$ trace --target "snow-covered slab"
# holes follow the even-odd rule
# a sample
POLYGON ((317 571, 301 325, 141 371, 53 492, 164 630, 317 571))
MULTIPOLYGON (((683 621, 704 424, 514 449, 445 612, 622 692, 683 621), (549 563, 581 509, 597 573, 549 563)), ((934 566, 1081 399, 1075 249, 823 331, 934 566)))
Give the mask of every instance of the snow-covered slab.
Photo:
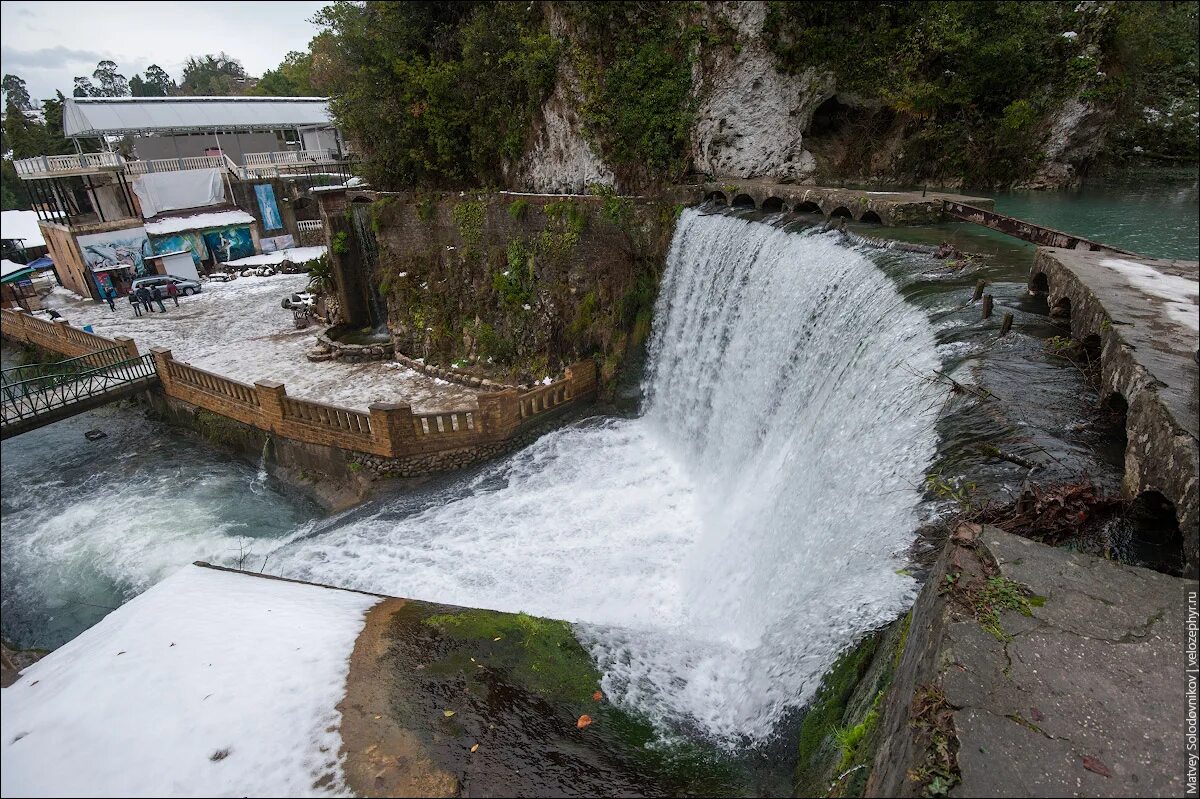
POLYGON ((295 330, 292 312, 281 308, 281 299, 308 289, 309 275, 303 273, 241 278, 228 282, 206 281, 200 294, 179 298, 179 306, 166 302, 167 312, 136 316, 127 301, 118 302, 115 312, 109 310, 106 303, 82 299, 65 289, 57 288, 43 299, 44 306, 57 309, 75 328, 90 325, 97 334, 109 337, 131 336, 143 353, 158 345, 172 350, 174 358, 247 384, 266 379, 284 382, 288 395, 364 411, 374 402, 408 403, 418 410, 472 407, 476 391, 422 374, 393 361, 310 363, 305 354, 315 346, 319 326, 295 330))
POLYGON ((5 796, 293 796, 343 793, 338 704, 344 695, 351 653, 367 612, 379 597, 189 565, 107 616, 103 621, 24 671, 21 679, 4 691, 0 714, 0 790, 5 796))
POLYGON ((282 264, 285 260, 295 263, 304 263, 317 260, 326 253, 326 246, 317 246, 290 248, 260 255, 251 256, 233 261, 225 262, 226 266, 242 268, 253 266, 272 265, 282 264))
POLYGON ((45 242, 38 223, 38 215, 35 211, 9 210, 0 212, 0 238, 9 239, 23 239, 24 246, 29 248, 45 246, 45 242))
POLYGON ((155 235, 162 235, 192 230, 196 230, 242 224, 249 224, 255 222, 254 216, 240 210, 204 213, 187 216, 173 217, 145 223, 145 228, 148 234, 155 235))

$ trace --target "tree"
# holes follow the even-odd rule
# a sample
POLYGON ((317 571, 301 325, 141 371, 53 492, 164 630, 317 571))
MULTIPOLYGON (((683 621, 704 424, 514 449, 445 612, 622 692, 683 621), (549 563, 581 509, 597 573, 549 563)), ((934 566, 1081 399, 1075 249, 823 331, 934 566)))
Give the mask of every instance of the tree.
POLYGON ((317 94, 311 82, 312 62, 312 54, 291 50, 276 69, 265 72, 252 93, 261 96, 313 96, 317 94))
POLYGON ((2 87, 6 104, 10 103, 19 110, 28 111, 32 109, 32 104, 24 81, 18 76, 10 74, 5 74, 2 80, 2 87))
POLYGON ((31 205, 28 190, 23 181, 19 178, 11 161, 5 158, 0 164, 0 206, 0 210, 31 210, 31 205))
POLYGON ((154 93, 145 96, 166 96, 176 89, 176 85, 167 72, 156 64, 152 64, 145 70, 145 86, 154 93))
POLYGON ((89 78, 77 76, 74 81, 73 97, 91 97, 98 96, 98 91, 89 78))
POLYGON ((151 65, 145 72, 145 78, 136 75, 128 81, 131 95, 137 97, 157 97, 168 96, 176 89, 176 85, 167 72, 157 65, 151 65))
POLYGON ((185 65, 180 86, 180 92, 185 95, 200 96, 215 96, 244 94, 247 88, 252 88, 252 79, 248 78, 242 64, 237 60, 222 52, 217 55, 208 54, 202 57, 189 57, 185 65))
POLYGON ((97 82, 96 96, 107 97, 121 97, 130 95, 128 82, 124 75, 118 73, 116 63, 110 60, 101 60, 92 76, 97 82))

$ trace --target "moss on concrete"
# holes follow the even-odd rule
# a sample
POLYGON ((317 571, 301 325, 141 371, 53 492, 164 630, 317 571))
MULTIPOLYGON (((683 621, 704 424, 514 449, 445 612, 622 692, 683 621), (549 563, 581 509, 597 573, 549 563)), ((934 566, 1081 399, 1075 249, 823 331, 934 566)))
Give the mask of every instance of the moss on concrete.
POLYGON ((906 645, 911 618, 910 613, 864 639, 854 648, 844 653, 825 676, 819 689, 802 722, 798 742, 799 756, 794 776, 794 796, 862 796, 881 733, 879 722, 884 699, 906 645))
MULTIPOLYGON (((495 700, 496 695, 514 688, 535 695, 548 703, 565 727, 573 727, 582 715, 591 718, 587 734, 600 738, 611 755, 684 795, 747 795, 754 792, 746 768, 714 747, 681 737, 664 737, 647 718, 612 704, 600 689, 601 674, 585 649, 580 645, 568 623, 531 616, 473 609, 425 616, 420 622, 452 645, 437 659, 424 665, 421 672, 427 679, 465 679, 463 694, 484 705, 495 700)), ((417 602, 408 606, 417 612, 417 602)))

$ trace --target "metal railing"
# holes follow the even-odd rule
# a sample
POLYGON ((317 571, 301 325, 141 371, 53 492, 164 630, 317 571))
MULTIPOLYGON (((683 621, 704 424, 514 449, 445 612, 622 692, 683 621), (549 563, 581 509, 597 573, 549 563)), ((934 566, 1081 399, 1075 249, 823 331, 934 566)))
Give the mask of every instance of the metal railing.
MULTIPOLYGON (((26 367, 6 371, 5 379, 0 387, 2 394, 2 424, 5 429, 19 422, 24 422, 90 399, 96 398, 138 382, 149 382, 157 379, 157 373, 152 356, 146 355, 75 371, 63 371, 10 382, 7 374, 26 367)), ((71 361, 82 362, 92 356, 85 356, 71 361)))
POLYGON ((20 384, 33 385, 41 381, 47 386, 66 379, 73 379, 85 372, 118 364, 129 359, 129 352, 123 347, 112 347, 93 352, 77 357, 51 363, 37 363, 8 368, 0 371, 0 385, 6 386, 20 384))

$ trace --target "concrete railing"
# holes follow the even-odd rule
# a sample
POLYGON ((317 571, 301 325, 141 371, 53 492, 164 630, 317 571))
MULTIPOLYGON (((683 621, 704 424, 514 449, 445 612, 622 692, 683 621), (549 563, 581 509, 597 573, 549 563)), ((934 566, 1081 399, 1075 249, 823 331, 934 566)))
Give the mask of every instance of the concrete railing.
POLYGON ((125 161, 126 172, 130 175, 139 175, 163 172, 183 171, 197 169, 225 169, 225 160, 220 156, 198 156, 177 158, 155 159, 140 161, 125 161))
POLYGON ((48 177, 93 172, 114 169, 120 169, 123 165, 123 159, 116 153, 103 152, 68 155, 42 156, 14 160, 13 164, 16 172, 21 178, 48 177))
POLYGON ((319 148, 310 150, 266 152, 260 153, 247 153, 243 155, 243 162, 245 166, 250 168, 261 167, 299 165, 321 163, 331 163, 338 160, 336 151, 328 148, 319 148))
POLYGON ((73 327, 64 319, 50 321, 22 312, 3 309, 0 313, 0 330, 6 337, 72 357, 78 357, 119 346, 125 348, 131 358, 140 355, 132 338, 121 336, 111 339, 73 327))
MULTIPOLYGON (((564 379, 523 392, 514 389, 477 395, 477 407, 416 413, 406 404, 372 403, 368 413, 288 396, 284 384, 273 381, 258 381, 252 386, 176 360, 167 348, 152 348, 154 364, 165 395, 291 440, 391 458, 400 458, 500 444, 519 434, 525 427, 572 400, 592 395, 596 387, 596 370, 593 361, 583 361, 568 368, 564 379)), ((7 337, 73 357, 116 347, 124 347, 132 358, 139 354, 135 343, 127 337, 110 339, 73 328, 64 319, 51 323, 24 313, 3 310, 0 331, 7 337)))

